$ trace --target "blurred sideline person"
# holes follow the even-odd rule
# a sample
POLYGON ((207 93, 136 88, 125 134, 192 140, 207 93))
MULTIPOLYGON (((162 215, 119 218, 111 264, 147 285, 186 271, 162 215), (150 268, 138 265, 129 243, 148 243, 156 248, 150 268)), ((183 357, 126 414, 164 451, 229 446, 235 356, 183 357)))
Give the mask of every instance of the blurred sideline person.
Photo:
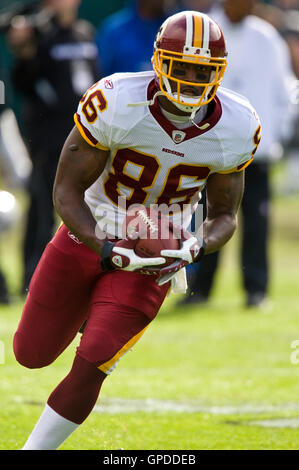
MULTIPOLYGON (((186 10, 170 17, 161 26, 154 41, 153 70, 136 73, 119 73, 103 78, 83 95, 75 115, 75 126, 64 144, 59 163, 54 186, 54 202, 63 224, 45 250, 32 279, 20 322, 14 337, 14 352, 17 360, 27 368, 39 368, 47 366, 59 356, 75 337, 84 321, 86 325, 70 372, 51 394, 40 418, 24 446, 23 450, 56 449, 87 418, 96 403, 103 381, 114 369, 120 358, 138 341, 157 314, 168 292, 185 290, 185 267, 202 259, 204 254, 217 250, 230 239, 236 229, 238 209, 243 195, 244 169, 251 163, 260 138, 260 122, 256 112, 247 99, 219 87, 226 68, 226 49, 224 37, 219 26, 206 15, 186 10), (138 238, 138 230, 124 238, 117 238, 129 208, 134 205, 165 208, 179 239, 179 248, 175 250, 162 250, 157 258, 142 258, 136 255, 134 247, 138 238), (200 198, 200 192, 206 184, 208 191, 208 213, 200 234, 192 234, 186 230, 200 198), (175 258, 171 265, 162 267, 166 257, 175 258)), ((146 223, 151 225, 146 213, 139 209, 146 223)))
MULTIPOLYGON (((8 191, 4 190, 0 186, 0 239, 5 232, 9 232, 16 224, 19 220, 20 211, 16 199, 12 193, 8 191)), ((0 267, 0 304, 7 304, 11 303, 12 299, 9 290, 9 288, 4 271, 0 267)), ((2 254, 2 250, 4 246, 1 242, 1 256, 2 254)))
POLYGON ((292 28, 291 20, 289 26, 287 23, 285 29, 282 33, 289 46, 291 54, 294 72, 295 72, 295 78, 293 82, 293 86, 291 92, 291 96, 292 110, 294 117, 293 121, 291 137, 286 146, 286 168, 285 179, 281 188, 282 194, 287 195, 295 193, 299 190, 299 11, 297 14, 298 22, 296 28, 292 28))
POLYGON ((215 2, 215 0, 179 0, 178 5, 181 10, 189 10, 200 11, 200 12, 209 14, 209 12, 215 2))
MULTIPOLYGON (((2 189, 2 185, 0 185, 0 238, 7 232, 9 233, 20 220, 21 211, 18 203, 14 195, 9 191, 2 189)), ((9 285, 8 285, 4 271, 0 267, 0 304, 8 304, 12 302, 12 297, 10 294, 9 285)), ((5 250, 5 244, 1 244, 1 256, 4 248, 5 250)))
POLYGON ((16 59, 13 71, 13 83, 24 98, 24 111, 23 120, 25 137, 33 167, 28 189, 30 201, 24 244, 24 276, 22 290, 25 294, 35 268, 46 245, 52 236, 55 224, 52 196, 54 178, 61 148, 66 137, 72 126, 72 114, 76 108, 78 100, 86 88, 99 79, 97 49, 94 42, 94 31, 90 24, 76 18, 81 0, 43 0, 34 16, 17 16, 12 21, 12 25, 7 35, 7 41, 16 59))
MULTIPOLYGON (((3 144, 2 134, 0 129, 0 237, 2 232, 6 231, 10 224, 7 224, 7 216, 6 201, 4 206, 1 201, 1 194, 3 194, 3 179, 7 178, 15 181, 16 174, 14 164, 13 166, 12 161, 3 144)), ((10 303, 8 287, 5 275, 0 266, 0 304, 8 304, 10 303)), ((2 104, 0 102, 0 123, 4 109, 2 104)))
MULTIPOLYGON (((0 236, 11 229, 19 219, 20 211, 16 200, 14 196, 10 191, 24 188, 31 171, 31 163, 20 133, 15 115, 11 108, 7 104, 1 103, 1 96, 0 99, 0 236)), ((11 299, 9 288, 4 274, 0 268, 0 304, 9 304, 11 299)))
MULTIPOLYGON (((263 306, 268 294, 269 276, 268 242, 269 238, 270 192, 269 171, 271 163, 281 157, 282 152, 281 143, 288 135, 290 131, 290 97, 288 82, 293 76, 288 47, 273 26, 261 19, 250 14, 255 3, 255 0, 222 0, 222 8, 213 8, 209 14, 222 28, 226 38, 229 52, 227 70, 223 81, 223 85, 249 99, 260 116, 262 128, 262 139, 253 164, 249 166, 245 173, 245 189, 242 205, 242 216, 241 266, 247 306, 263 306)), ((210 296, 219 262, 219 251, 205 257, 196 271, 190 269, 190 291, 180 304, 199 304, 207 302, 210 296)))
POLYGON ((165 0, 135 0, 132 5, 124 8, 106 18, 97 32, 96 41, 99 53, 101 68, 103 75, 109 75, 115 72, 135 72, 147 70, 151 67, 152 45, 156 34, 162 22, 166 18, 165 11, 165 6, 168 2, 165 0))
POLYGON ((277 194, 284 196, 291 195, 299 190, 299 96, 299 13, 298 8, 299 4, 298 0, 274 1, 273 4, 257 3, 254 8, 254 14, 264 19, 272 24, 280 33, 288 45, 290 52, 294 74, 293 83, 290 88, 291 106, 291 112, 293 116, 290 137, 284 148, 284 157, 286 161, 284 176, 277 186, 277 194))

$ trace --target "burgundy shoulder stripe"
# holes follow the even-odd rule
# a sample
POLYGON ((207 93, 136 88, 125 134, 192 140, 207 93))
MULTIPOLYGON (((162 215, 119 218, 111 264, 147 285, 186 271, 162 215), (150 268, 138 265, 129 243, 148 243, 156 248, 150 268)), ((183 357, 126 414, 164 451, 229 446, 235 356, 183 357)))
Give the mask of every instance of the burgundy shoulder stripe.
POLYGON ((82 129, 82 130, 86 136, 92 143, 95 147, 98 143, 98 142, 88 129, 82 123, 80 116, 77 111, 76 115, 78 122, 82 129))

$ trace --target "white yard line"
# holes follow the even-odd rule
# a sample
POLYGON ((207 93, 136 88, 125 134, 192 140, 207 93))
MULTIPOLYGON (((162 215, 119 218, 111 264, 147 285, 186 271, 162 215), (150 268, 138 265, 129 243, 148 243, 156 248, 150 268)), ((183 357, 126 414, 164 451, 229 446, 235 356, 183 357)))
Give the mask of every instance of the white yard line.
POLYGON ((246 421, 245 423, 237 423, 239 424, 243 424, 253 426, 272 428, 287 428, 298 429, 299 427, 299 420, 298 416, 293 418, 283 418, 259 420, 246 421))
MULTIPOLYGON (((229 405, 215 406, 217 405, 203 405, 193 400, 183 402, 167 400, 162 400, 150 398, 142 399, 104 398, 99 400, 98 404, 94 407, 93 411, 97 413, 114 415, 115 414, 129 414, 138 412, 149 413, 206 413, 219 416, 240 415, 254 415, 266 413, 270 413, 299 412, 299 403, 292 403, 271 405, 251 404, 229 405)), ((226 424, 265 427, 272 428, 284 428, 299 429, 299 417, 279 417, 260 419, 246 419, 231 421, 225 421, 226 424)), ((43 406, 44 404, 38 401, 25 401, 20 397, 14 399, 25 404, 35 406, 43 406)))
POLYGON ((104 398, 103 398, 98 402, 100 403, 95 406, 94 411, 104 414, 117 414, 121 413, 125 414, 137 412, 143 412, 147 413, 158 412, 187 413, 208 413, 216 415, 254 414, 272 412, 295 411, 299 411, 299 403, 269 405, 247 404, 234 405, 214 406, 204 405, 192 400, 185 402, 155 399, 151 398, 141 399, 104 398))

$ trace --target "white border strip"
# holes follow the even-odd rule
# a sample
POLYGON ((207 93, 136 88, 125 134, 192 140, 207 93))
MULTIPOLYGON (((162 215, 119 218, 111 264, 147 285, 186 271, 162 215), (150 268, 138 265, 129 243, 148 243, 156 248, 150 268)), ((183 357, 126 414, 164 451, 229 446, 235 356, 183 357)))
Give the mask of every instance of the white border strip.
POLYGON ((186 46, 192 47, 193 35, 193 17, 192 12, 187 12, 185 13, 186 23, 186 46))
POLYGON ((203 20, 203 29, 204 27, 203 41, 202 48, 205 49, 209 49, 210 30, 210 22, 208 16, 204 14, 202 14, 203 20))

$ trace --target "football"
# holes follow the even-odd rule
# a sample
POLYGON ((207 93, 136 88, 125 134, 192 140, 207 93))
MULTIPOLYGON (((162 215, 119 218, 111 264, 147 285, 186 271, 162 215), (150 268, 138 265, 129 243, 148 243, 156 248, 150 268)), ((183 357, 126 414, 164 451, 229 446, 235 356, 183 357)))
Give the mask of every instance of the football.
MULTIPOLYGON (((136 238, 136 243, 134 249, 135 253, 142 258, 157 257, 161 256, 160 252, 164 249, 175 250, 180 248, 179 240, 175 237, 169 225, 169 218, 161 213, 152 208, 141 206, 133 208, 127 212, 124 236, 128 236, 131 238, 136 238)), ((175 258, 165 258, 166 262, 160 265, 162 267, 168 266, 174 262, 175 258)))

